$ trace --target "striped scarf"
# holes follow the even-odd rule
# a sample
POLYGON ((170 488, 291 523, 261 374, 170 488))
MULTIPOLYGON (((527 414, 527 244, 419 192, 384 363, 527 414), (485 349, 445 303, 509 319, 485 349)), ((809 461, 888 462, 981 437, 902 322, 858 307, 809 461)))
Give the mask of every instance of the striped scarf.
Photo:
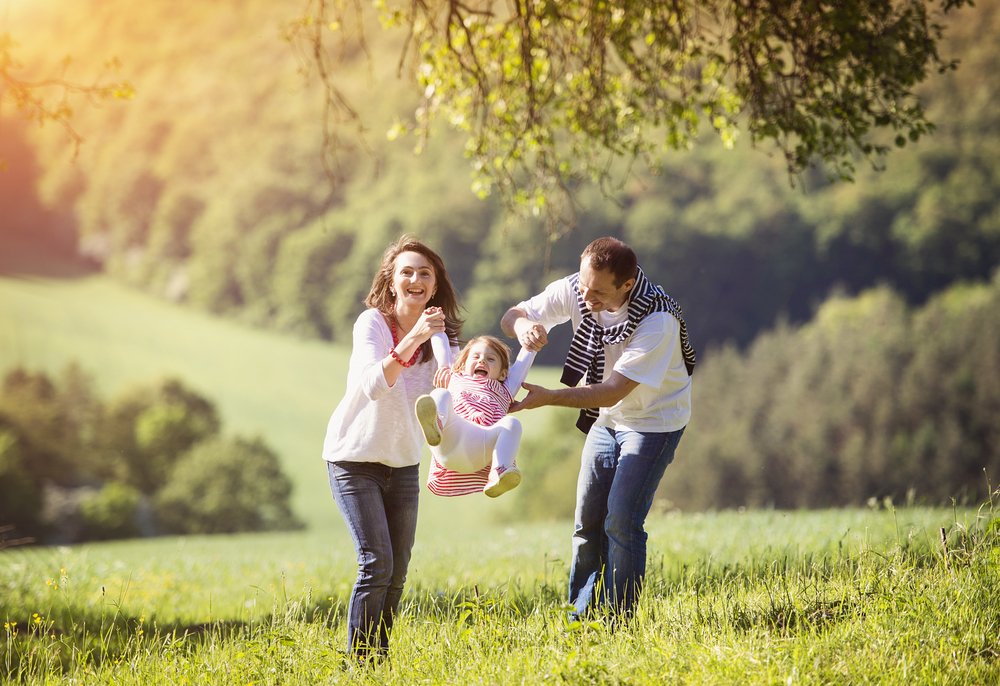
MULTIPOLYGON (((661 287, 648 281, 641 268, 638 268, 636 282, 629 296, 627 320, 607 329, 597 323, 593 315, 588 309, 579 290, 579 272, 568 277, 576 295, 581 318, 581 322, 572 339, 562 373, 561 383, 574 388, 585 375, 587 385, 603 381, 604 367, 604 346, 621 343, 631 336, 640 322, 651 312, 668 312, 677 319, 680 325, 680 340, 682 353, 688 374, 692 376, 696 361, 695 351, 690 342, 681 307, 677 302, 663 291, 661 287)), ((598 408, 587 408, 581 410, 576 426, 584 433, 588 432, 598 415, 598 408)))

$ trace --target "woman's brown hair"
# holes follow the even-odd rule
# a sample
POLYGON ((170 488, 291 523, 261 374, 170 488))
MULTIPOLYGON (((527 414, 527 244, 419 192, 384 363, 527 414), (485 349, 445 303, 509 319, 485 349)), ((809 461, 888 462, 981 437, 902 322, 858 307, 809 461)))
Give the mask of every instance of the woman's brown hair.
MULTIPOLYGON (((436 291, 429 301, 427 307, 441 307, 446 319, 445 331, 451 343, 456 346, 464 320, 460 316, 460 308, 455 290, 450 280, 443 260, 437 253, 410 234, 405 234, 388 246, 383 255, 381 264, 375 275, 369 292, 365 300, 365 306, 379 310, 385 316, 393 316, 395 303, 392 291, 392 285, 396 259, 402 252, 413 252, 423 255, 431 264, 435 274, 436 291)), ((433 356, 430 341, 421 345, 421 363, 432 360, 433 356)))

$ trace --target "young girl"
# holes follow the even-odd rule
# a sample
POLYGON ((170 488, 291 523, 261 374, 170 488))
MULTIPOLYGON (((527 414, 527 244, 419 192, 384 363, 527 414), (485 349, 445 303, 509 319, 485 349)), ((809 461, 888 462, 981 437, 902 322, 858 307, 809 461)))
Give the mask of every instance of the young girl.
POLYGON ((513 366, 508 346, 494 336, 479 336, 470 340, 459 354, 453 366, 449 364, 451 351, 444 335, 434 335, 430 340, 440 366, 435 375, 433 392, 417 399, 415 405, 416 416, 432 453, 428 489, 436 495, 457 496, 481 491, 490 497, 496 497, 518 486, 522 478, 514 460, 522 433, 520 422, 507 414, 511 401, 518 391, 536 354, 523 348, 513 366))

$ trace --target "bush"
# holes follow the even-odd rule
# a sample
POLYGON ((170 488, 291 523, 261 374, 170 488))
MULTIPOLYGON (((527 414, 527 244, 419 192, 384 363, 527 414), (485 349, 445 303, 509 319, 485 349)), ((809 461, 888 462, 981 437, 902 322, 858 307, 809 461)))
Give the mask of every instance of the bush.
POLYGON ((116 481, 127 481, 144 494, 151 495, 166 483, 171 468, 191 447, 217 434, 222 422, 213 403, 176 379, 167 379, 153 386, 145 385, 132 389, 119 397, 110 405, 106 419, 100 429, 106 455, 115 456, 117 472, 102 475, 116 481))
POLYGON ((15 536, 36 536, 42 532, 42 499, 40 490, 23 464, 23 453, 18 436, 13 430, 4 427, 0 418, 0 526, 8 525, 14 527, 15 536))
POLYGON ((173 468, 168 482, 156 496, 154 509, 160 529, 165 533, 188 534, 221 533, 267 530, 284 530, 302 527, 290 509, 291 482, 281 470, 278 456, 260 439, 247 440, 240 438, 229 440, 216 437, 200 443, 183 456, 173 468))
POLYGON ((80 502, 80 515, 83 526, 82 536, 86 540, 100 540, 135 537, 139 534, 138 518, 141 501, 141 495, 138 490, 126 484, 114 482, 104 485, 100 490, 94 491, 83 497, 80 502))

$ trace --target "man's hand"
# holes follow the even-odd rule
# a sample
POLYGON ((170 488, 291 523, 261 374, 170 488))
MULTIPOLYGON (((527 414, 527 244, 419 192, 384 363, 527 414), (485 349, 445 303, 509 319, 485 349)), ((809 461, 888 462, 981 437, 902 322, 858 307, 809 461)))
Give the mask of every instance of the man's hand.
POLYGON ((611 407, 627 396, 639 383, 628 378, 616 371, 612 371, 610 377, 602 383, 568 388, 550 389, 523 382, 522 387, 529 392, 522 400, 513 402, 509 411, 515 411, 551 405, 576 408, 611 407))
POLYGON ((501 318, 500 326, 505 335, 515 338, 523 349, 534 352, 541 350, 547 343, 547 333, 543 325, 528 318, 523 310, 513 306, 501 318))
POLYGON ((525 318, 520 318, 515 323, 514 327, 517 339, 523 348, 536 352, 542 349, 547 343, 547 333, 543 325, 525 318))
POLYGON ((545 406, 549 404, 549 399, 553 392, 549 389, 545 388, 541 386, 524 382, 521 387, 528 391, 527 395, 521 399, 513 401, 510 406, 509 412, 513 412, 545 406))

